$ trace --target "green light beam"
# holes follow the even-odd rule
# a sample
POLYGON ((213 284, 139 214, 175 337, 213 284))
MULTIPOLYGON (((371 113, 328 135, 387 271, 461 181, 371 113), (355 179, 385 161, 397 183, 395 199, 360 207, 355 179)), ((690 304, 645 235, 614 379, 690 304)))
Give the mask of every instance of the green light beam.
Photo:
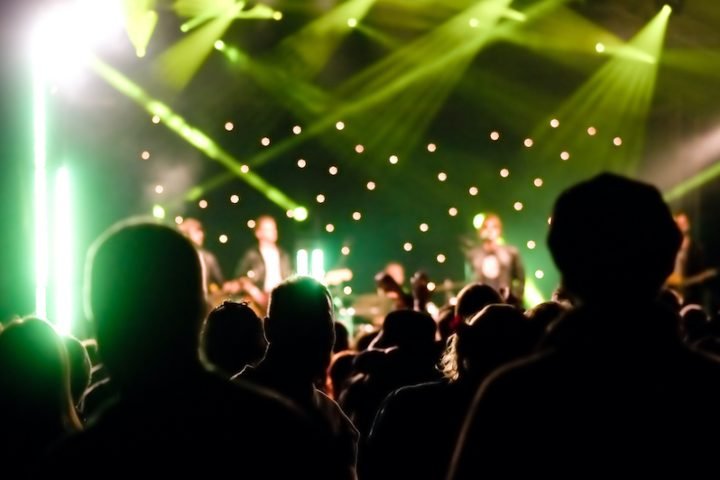
POLYGON ((535 128, 531 136, 535 141, 535 153, 539 158, 557 160, 561 152, 568 151, 572 159, 585 160, 586 168, 581 171, 582 175, 605 170, 610 170, 625 174, 633 174, 644 150, 645 126, 655 89, 657 70, 669 13, 664 9, 609 60, 567 100, 557 109, 554 116, 561 123, 557 129, 551 129, 548 125, 550 118, 535 128), (596 127, 598 138, 584 133, 591 126, 596 127), (622 141, 620 146, 613 144, 616 135, 622 141), (638 56, 636 52, 642 52, 643 56, 638 56))
POLYGON ((233 21, 238 15, 244 4, 240 3, 233 3, 228 8, 201 27, 184 37, 171 47, 161 54, 156 65, 158 78, 170 87, 176 90, 182 90, 191 80, 212 50, 215 42, 222 36, 233 21))
POLYGON ((138 57, 145 57, 148 44, 156 26, 158 19, 158 14, 154 9, 156 0, 124 0, 123 3, 125 19, 125 27, 129 38, 135 50, 138 57))
POLYGON ((74 310, 73 302, 75 291, 73 235, 74 227, 72 209, 70 175, 66 166, 58 168, 55 178, 53 232, 53 258, 54 262, 53 279, 54 323, 59 333, 63 335, 71 335, 74 310))
MULTIPOLYGON (((417 135, 421 134, 422 122, 430 121, 459 75, 449 75, 453 72, 461 72, 482 47, 499 37, 500 32, 511 31, 524 23, 513 21, 496 28, 497 22, 507 14, 510 0, 485 0, 474 4, 423 37, 402 47, 347 81, 335 91, 333 97, 338 106, 303 129, 303 135, 288 138, 257 154, 247 162, 254 167, 262 165, 299 144, 320 135, 334 126, 337 120, 364 122, 358 116, 385 102, 382 116, 369 114, 365 121, 374 128, 366 128, 366 134, 377 129, 378 119, 383 118, 383 132, 396 128, 417 135), (426 110, 422 117, 395 114, 392 122, 385 122, 384 117, 395 109, 394 102, 399 98, 408 99, 401 94, 414 87, 421 90, 433 82, 422 84, 425 80, 442 78, 446 75, 446 85, 438 90, 438 95, 431 104, 425 105, 426 110), (403 127, 412 119, 419 123, 414 127, 403 127), (477 20, 473 27, 469 24, 471 19, 477 20)), ((531 21, 567 2, 567 0, 547 0, 523 12, 527 21, 531 21)), ((204 192, 206 185, 218 185, 232 178, 230 174, 223 174, 202 185, 204 192)), ((399 135, 394 142, 401 144, 403 139, 399 135)), ((416 109, 421 110, 417 101, 412 101, 416 109)))
POLYGON ((47 179, 46 165, 47 161, 47 129, 46 92, 46 59, 44 53, 46 47, 41 43, 43 32, 35 32, 31 54, 32 70, 33 114, 34 164, 34 259, 35 281, 35 314, 42 318, 47 318, 48 256, 48 244, 47 179))
POLYGON ((93 58, 91 63, 95 71, 113 87, 133 100, 149 113, 158 117, 160 121, 174 132, 208 157, 216 161, 260 192, 272 202, 287 211, 302 208, 277 188, 270 184, 258 175, 250 171, 249 167, 241 162, 202 132, 189 124, 180 116, 163 103, 149 96, 143 89, 112 67, 97 58, 93 58))
POLYGON ((699 188, 720 176, 720 162, 717 162, 694 176, 680 183, 663 194, 666 202, 671 202, 679 199, 691 192, 699 188))

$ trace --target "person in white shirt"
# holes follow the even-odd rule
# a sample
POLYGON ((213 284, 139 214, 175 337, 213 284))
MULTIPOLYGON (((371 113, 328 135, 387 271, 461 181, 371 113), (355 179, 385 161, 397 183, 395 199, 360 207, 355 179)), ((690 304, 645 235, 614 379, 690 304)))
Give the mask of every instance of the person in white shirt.
POLYGON ((246 251, 238 264, 235 273, 240 289, 246 292, 259 307, 266 308, 269 292, 292 274, 292 269, 289 255, 277 245, 278 231, 275 219, 267 215, 263 215, 256 220, 255 235, 258 241, 258 245, 246 251))

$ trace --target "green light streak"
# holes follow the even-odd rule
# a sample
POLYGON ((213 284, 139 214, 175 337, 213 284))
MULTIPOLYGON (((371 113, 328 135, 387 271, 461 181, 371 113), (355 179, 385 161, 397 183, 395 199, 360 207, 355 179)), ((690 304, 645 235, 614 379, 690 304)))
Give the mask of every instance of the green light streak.
POLYGON ((54 262, 53 277, 53 298, 55 307, 53 320, 59 333, 65 335, 71 334, 74 311, 73 303, 75 292, 73 233, 75 226, 73 222, 70 177, 68 169, 64 166, 58 169, 55 179, 54 205, 53 258, 54 262))
MULTIPOLYGON (((113 87, 133 100, 151 114, 159 117, 160 121, 174 132, 208 157, 220 163, 235 175, 246 182, 284 210, 293 210, 301 206, 289 198, 285 194, 258 175, 250 171, 249 167, 241 162, 198 129, 187 123, 184 119, 165 104, 151 97, 141 88, 115 69, 98 59, 93 57, 91 64, 95 71, 113 87)), ((193 191, 202 193, 205 189, 193 191)))
POLYGON ((616 52, 605 64, 568 99, 557 108, 553 116, 561 121, 558 129, 552 129, 548 126, 549 118, 536 127, 531 136, 535 141, 534 153, 539 158, 559 163, 560 152, 569 151, 572 159, 586 159, 586 168, 577 172, 583 176, 604 170, 633 175, 644 150, 645 126, 655 89, 659 57, 661 53, 668 17, 662 11, 624 46, 617 47, 616 52), (598 138, 585 134, 590 125, 597 129, 598 138), (613 139, 616 135, 622 139, 622 146, 613 145, 613 139))
POLYGON ((215 41, 221 37, 242 9, 243 3, 232 5, 201 27, 187 35, 163 53, 158 60, 159 78, 169 86, 177 90, 181 90, 190 82, 214 47, 215 41))
POLYGON ((43 319, 47 317, 48 254, 48 243, 47 180, 46 164, 47 160, 47 141, 46 82, 45 57, 44 53, 45 45, 41 44, 42 32, 36 32, 33 44, 32 57, 33 126, 34 151, 34 245, 35 295, 35 314, 43 319))
POLYGON ((325 278, 324 258, 324 254, 323 250, 319 249, 313 249, 311 253, 311 276, 319 282, 323 282, 325 278))
POLYGON ((303 276, 309 275, 310 270, 309 266, 309 262, 308 251, 304 249, 297 250, 296 258, 296 262, 297 274, 303 276))
POLYGON ((535 306, 545 301, 545 298, 535 282, 534 278, 530 276, 526 277, 524 296, 524 301, 525 305, 531 306, 535 306))
POLYGON ((720 176, 720 162, 718 162, 685 181, 682 182, 671 189, 664 194, 664 199, 668 202, 677 200, 715 179, 720 176))
POLYGON ((125 18, 126 31, 138 57, 145 57, 147 46, 157 24, 158 19, 158 15, 154 8, 155 4, 155 0, 124 0, 123 3, 125 18))

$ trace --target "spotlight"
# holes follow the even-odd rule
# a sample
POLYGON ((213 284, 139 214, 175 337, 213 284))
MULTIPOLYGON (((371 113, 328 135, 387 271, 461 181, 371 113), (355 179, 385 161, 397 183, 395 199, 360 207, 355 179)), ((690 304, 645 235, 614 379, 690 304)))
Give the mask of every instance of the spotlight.
POLYGON ((656 5, 658 9, 662 9, 669 6, 671 12, 677 14, 681 13, 684 8, 685 4, 685 0, 656 0, 656 5))

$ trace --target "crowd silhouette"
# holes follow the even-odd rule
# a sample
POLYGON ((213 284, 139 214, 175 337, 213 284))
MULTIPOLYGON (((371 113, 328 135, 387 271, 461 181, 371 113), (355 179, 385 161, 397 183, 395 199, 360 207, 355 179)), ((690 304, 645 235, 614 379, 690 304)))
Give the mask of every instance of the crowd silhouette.
POLYGON ((226 301, 208 313, 204 264, 196 245, 171 227, 133 219, 116 225, 96 240, 88 256, 85 299, 95 336, 85 340, 59 335, 49 321, 19 317, 0 327, 0 442, 9 478, 36 478, 61 475, 97 478, 148 475, 236 475, 242 478, 382 479, 407 478, 458 480, 485 477, 627 474, 655 475, 664 472, 712 468, 716 411, 720 399, 720 329, 717 316, 668 289, 665 281, 673 271, 684 238, 658 190, 651 185, 612 174, 602 174, 571 187, 556 199, 547 244, 563 280, 552 300, 524 309, 513 295, 481 283, 471 283, 433 317, 425 309, 427 292, 417 285, 376 330, 355 335, 336 321, 332 295, 322 283, 308 277, 292 277, 271 290, 266 318, 260 318, 248 304, 226 301))

